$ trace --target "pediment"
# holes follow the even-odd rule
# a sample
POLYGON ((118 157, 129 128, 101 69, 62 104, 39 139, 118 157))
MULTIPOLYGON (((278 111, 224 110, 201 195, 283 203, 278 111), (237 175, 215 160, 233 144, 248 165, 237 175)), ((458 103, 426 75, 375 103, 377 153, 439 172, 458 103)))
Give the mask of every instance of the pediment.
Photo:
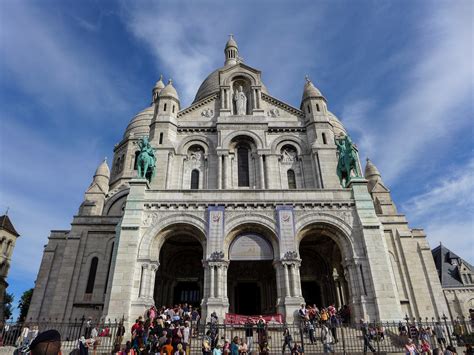
POLYGON ((372 189, 371 192, 372 193, 390 192, 390 191, 382 182, 378 181, 377 182, 372 189))
POLYGON ((218 94, 216 93, 205 98, 180 111, 178 115, 179 120, 188 121, 190 120, 195 121, 200 121, 213 120, 219 113, 219 105, 218 94))
POLYGON ((98 184, 93 182, 89 187, 86 192, 87 193, 105 193, 98 184))

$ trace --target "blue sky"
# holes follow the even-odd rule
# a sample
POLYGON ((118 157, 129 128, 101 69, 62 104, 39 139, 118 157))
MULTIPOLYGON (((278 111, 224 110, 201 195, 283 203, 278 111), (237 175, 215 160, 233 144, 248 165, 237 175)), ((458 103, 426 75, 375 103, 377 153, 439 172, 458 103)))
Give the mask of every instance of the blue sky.
POLYGON ((20 233, 8 280, 17 301, 24 290, 33 286, 49 231, 53 229, 68 229, 97 166, 105 156, 112 157, 113 145, 119 141, 130 119, 150 103, 151 89, 161 73, 167 79, 172 77, 183 107, 189 105, 203 79, 213 70, 223 65, 223 49, 229 33, 234 34, 245 63, 261 70, 270 94, 299 108, 305 75, 307 74, 328 99, 329 109, 339 117, 359 147, 362 159, 368 156, 377 165, 401 212, 406 213, 411 226, 425 228, 432 248, 441 242, 474 264, 474 163, 473 154, 474 114, 473 1, 467 1, 160 1, 25 1, 3 0, 0 5, 0 213, 10 206, 9 215, 20 233))

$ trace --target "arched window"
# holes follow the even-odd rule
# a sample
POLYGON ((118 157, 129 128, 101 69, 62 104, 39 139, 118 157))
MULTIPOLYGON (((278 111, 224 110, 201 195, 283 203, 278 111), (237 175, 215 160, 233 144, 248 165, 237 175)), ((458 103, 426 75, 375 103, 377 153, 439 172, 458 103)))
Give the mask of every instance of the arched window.
POLYGON ((87 281, 86 292, 84 293, 89 294, 93 293, 94 286, 96 275, 98 263, 98 259, 99 258, 95 257, 91 260, 91 262, 88 279, 87 281))
POLYGON ((199 170, 195 169, 191 171, 191 189, 199 189, 199 170))
POLYGON ((140 153, 140 151, 136 151, 134 157, 134 170, 137 170, 138 162, 138 157, 140 153))
POLYGON ((288 188, 291 189, 295 189, 297 188, 296 183, 296 179, 294 170, 290 169, 288 170, 287 170, 288 188))
POLYGON ((239 147, 237 150, 238 175, 238 186, 241 187, 249 187, 250 185, 249 170, 249 152, 248 148, 244 147, 239 147))
POLYGON ((316 109, 319 113, 320 109, 319 104, 316 104, 316 109))

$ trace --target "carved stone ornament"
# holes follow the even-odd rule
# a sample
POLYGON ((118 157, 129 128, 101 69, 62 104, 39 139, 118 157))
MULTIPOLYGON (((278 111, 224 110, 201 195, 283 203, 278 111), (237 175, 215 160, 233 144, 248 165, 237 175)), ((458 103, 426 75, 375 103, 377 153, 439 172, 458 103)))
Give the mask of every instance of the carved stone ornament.
POLYGON ((278 117, 280 116, 280 112, 277 108, 273 108, 271 109, 267 112, 267 115, 270 117, 278 117))
POLYGON ((147 216, 144 220, 142 225, 144 226, 142 227, 148 227, 152 225, 156 222, 159 217, 158 218, 158 213, 154 212, 147 215, 147 216))
POLYGON ((287 251, 284 255, 283 259, 286 260, 293 260, 298 259, 298 253, 295 251, 287 251))
POLYGON ((210 254, 209 260, 214 261, 222 261, 224 258, 224 252, 220 251, 216 251, 210 254))
POLYGON ((206 117, 208 118, 213 117, 214 113, 214 112, 211 108, 207 108, 205 109, 201 112, 201 116, 206 117))

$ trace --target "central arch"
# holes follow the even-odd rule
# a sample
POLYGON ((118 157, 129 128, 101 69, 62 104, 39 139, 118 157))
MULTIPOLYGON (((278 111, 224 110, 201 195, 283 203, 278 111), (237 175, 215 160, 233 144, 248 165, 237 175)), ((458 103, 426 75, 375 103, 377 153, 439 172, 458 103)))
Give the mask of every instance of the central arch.
POLYGON ((260 225, 249 223, 237 227, 229 234, 227 239, 229 266, 227 273, 229 308, 229 312, 246 315, 275 314, 278 295, 277 287, 276 272, 273 263, 273 261, 278 252, 274 247, 274 236, 270 230, 260 225))

